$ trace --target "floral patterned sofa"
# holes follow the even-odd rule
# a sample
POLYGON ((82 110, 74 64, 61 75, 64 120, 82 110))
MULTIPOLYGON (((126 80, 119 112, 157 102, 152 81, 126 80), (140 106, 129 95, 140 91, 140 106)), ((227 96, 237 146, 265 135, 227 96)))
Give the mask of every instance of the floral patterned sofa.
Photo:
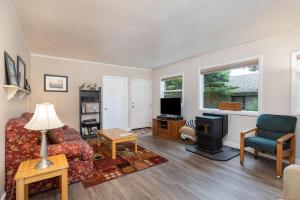
MULTIPOLYGON (((31 118, 33 114, 31 113, 24 113, 18 118, 10 119, 7 123, 5 129, 5 137, 6 155, 5 159, 6 173, 6 186, 7 200, 10 196, 15 197, 15 189, 14 176, 21 162, 25 160, 39 158, 40 146, 40 140, 41 134, 37 131, 30 131, 24 128, 24 126, 31 118)), ((60 154, 65 154, 69 163, 69 183, 79 182, 85 178, 93 170, 93 149, 85 142, 81 138, 77 131, 66 126, 61 128, 52 130, 50 131, 57 133, 58 138, 60 133, 62 134, 58 144, 52 144, 48 142, 48 156, 60 154)), ((30 194, 33 194, 42 191, 48 190, 58 186, 58 178, 41 181, 33 184, 30 184, 29 189, 30 194)))

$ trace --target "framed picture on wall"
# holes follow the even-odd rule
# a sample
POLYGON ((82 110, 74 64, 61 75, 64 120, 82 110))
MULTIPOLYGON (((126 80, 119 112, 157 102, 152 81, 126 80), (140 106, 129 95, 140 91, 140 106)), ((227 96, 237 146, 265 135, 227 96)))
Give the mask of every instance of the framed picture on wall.
POLYGON ((18 83, 17 72, 14 60, 11 58, 7 52, 4 52, 5 67, 6 75, 6 84, 10 85, 14 85, 16 86, 20 85, 18 83))
POLYGON ((19 87, 26 89, 25 88, 26 72, 26 65, 25 63, 20 56, 17 56, 17 71, 18 79, 19 87))
POLYGON ((68 78, 67 76, 53 75, 45 74, 44 77, 44 91, 47 92, 68 92, 68 78))

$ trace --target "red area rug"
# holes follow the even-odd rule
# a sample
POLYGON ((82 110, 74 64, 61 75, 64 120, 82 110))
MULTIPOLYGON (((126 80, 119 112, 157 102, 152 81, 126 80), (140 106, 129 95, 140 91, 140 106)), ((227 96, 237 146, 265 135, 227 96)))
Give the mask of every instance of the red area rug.
POLYGON ((103 144, 103 142, 99 148, 94 141, 89 141, 89 144, 93 147, 94 151, 94 172, 86 179, 82 181, 83 186, 87 188, 111 180, 142 170, 167 162, 168 160, 138 145, 138 153, 137 156, 134 152, 134 145, 131 143, 122 143, 117 145, 117 159, 111 159, 111 146, 108 144, 103 144))

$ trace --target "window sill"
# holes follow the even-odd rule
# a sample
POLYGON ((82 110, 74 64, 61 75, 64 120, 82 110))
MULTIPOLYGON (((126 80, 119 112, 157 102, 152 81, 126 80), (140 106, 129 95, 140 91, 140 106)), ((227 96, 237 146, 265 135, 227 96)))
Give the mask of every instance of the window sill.
POLYGON ((226 114, 230 115, 247 116, 251 116, 256 117, 260 114, 259 113, 258 111, 235 111, 227 110, 211 109, 207 108, 203 108, 199 110, 201 111, 199 112, 206 112, 218 114, 226 114))

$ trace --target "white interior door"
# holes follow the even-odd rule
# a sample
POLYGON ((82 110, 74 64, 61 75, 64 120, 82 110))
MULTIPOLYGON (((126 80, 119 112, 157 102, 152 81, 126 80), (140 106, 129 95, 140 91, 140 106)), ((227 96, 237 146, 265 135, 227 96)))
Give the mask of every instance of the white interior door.
POLYGON ((133 129, 147 127, 151 127, 152 105, 152 80, 132 79, 131 82, 131 128, 133 129))
POLYGON ((127 78, 121 77, 104 76, 103 79, 103 129, 114 128, 118 128, 127 129, 127 78))

